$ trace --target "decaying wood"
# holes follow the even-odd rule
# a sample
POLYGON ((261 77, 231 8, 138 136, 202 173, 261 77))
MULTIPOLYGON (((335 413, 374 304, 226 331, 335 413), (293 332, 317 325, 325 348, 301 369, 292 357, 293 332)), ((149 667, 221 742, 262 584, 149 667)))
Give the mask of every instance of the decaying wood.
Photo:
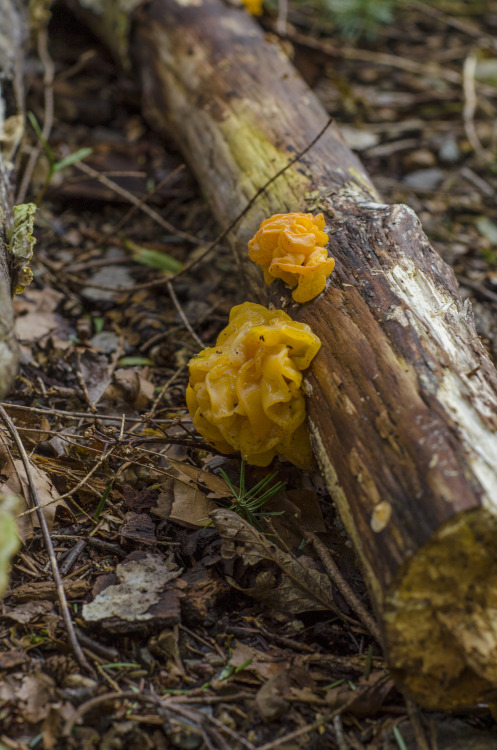
MULTIPOLYGON (((336 128, 331 126, 310 152, 270 186, 236 228, 230 239, 242 263, 247 267, 246 243, 263 219, 276 212, 322 210, 332 233, 330 249, 338 264, 323 295, 302 307, 296 306, 280 281, 267 290, 253 266, 246 268, 252 291, 311 325, 323 344, 307 378, 309 425, 321 469, 362 562, 384 636, 384 644, 394 673, 406 690, 427 708, 461 707, 495 695, 497 687, 497 501, 497 375, 476 334, 469 303, 461 302, 453 273, 430 246, 414 213, 407 206, 383 204, 359 162, 346 148, 336 128)), ((326 113, 276 45, 270 43, 246 13, 215 0, 153 0, 140 10, 135 29, 135 50, 151 119, 161 131, 173 132, 198 179, 221 226, 226 226, 265 182, 310 142, 326 121, 326 113)))
MULTIPOLYGON (((414 213, 406 205, 385 206, 359 162, 347 149, 335 127, 330 127, 310 151, 271 185, 232 232, 231 241, 245 270, 252 296, 265 299, 311 325, 323 344, 307 378, 309 425, 321 469, 362 562, 382 630, 390 665, 404 689, 430 709, 456 707, 495 697, 497 690, 497 515, 497 375, 476 334, 469 304, 461 302, 453 273, 430 246, 414 213), (305 306, 296 306, 280 281, 267 290, 257 269, 248 262, 245 245, 263 219, 276 212, 323 210, 332 236, 330 249, 338 264, 324 294, 305 306)), ((294 154, 304 149, 326 122, 326 113, 277 46, 269 42, 244 11, 214 0, 150 0, 135 16, 134 49, 144 88, 148 114, 160 131, 174 134, 199 181, 222 228, 228 225, 256 193, 294 154)))
POLYGON ((9 390, 16 374, 18 362, 18 351, 14 331, 10 276, 7 257, 6 234, 11 225, 13 197, 11 187, 12 161, 22 130, 22 98, 20 78, 21 73, 20 56, 22 48, 22 24, 17 4, 12 0, 0 0, 0 184, 0 398, 4 397, 9 390))

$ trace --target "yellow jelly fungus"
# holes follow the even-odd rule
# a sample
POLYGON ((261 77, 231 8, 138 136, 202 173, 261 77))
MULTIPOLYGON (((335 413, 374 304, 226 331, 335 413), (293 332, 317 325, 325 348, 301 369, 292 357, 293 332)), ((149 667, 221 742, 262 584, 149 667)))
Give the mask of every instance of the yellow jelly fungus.
POLYGON ((261 15, 263 10, 263 0, 242 0, 242 1, 248 12, 254 15, 261 15))
POLYGON ((295 288, 292 294, 294 300, 299 303, 308 302, 323 291, 328 277, 334 269, 335 261, 327 253, 325 246, 330 238, 324 231, 325 223, 322 213, 313 218, 312 214, 291 213, 289 214, 277 214, 262 222, 260 228, 248 245, 250 259, 263 267, 265 281, 269 285, 278 277, 290 286, 295 288))
POLYGON ((308 325, 294 321, 283 311, 270 310, 259 304, 246 302, 231 309, 228 326, 219 334, 216 346, 204 350, 189 361, 190 379, 186 395, 187 404, 194 426, 207 442, 223 453, 240 452, 243 459, 250 464, 267 466, 276 455, 304 469, 311 469, 314 461, 308 433, 305 423, 305 401, 302 389, 303 371, 308 368, 321 343, 308 325))

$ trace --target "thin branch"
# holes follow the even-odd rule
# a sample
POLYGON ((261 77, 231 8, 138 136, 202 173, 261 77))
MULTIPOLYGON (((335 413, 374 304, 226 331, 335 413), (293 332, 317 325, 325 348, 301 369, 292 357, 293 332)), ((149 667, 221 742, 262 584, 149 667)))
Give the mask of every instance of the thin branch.
POLYGON ((204 349, 204 344, 194 330, 183 309, 178 299, 173 287, 172 283, 170 281, 166 281, 166 285, 170 296, 173 303, 182 321, 190 334, 197 344, 199 345, 200 349, 204 349))
POLYGON ((343 724, 340 714, 337 714, 333 720, 333 725, 335 736, 339 750, 349 750, 349 745, 345 736, 343 724))
POLYGON ((470 143, 476 154, 480 156, 483 154, 483 148, 476 131, 474 120, 477 104, 477 99, 475 87, 475 78, 477 63, 477 55, 475 49, 471 54, 466 57, 463 68, 463 80, 464 102, 463 118, 466 135, 470 143))
POLYGON ((0 404, 0 416, 13 440, 17 448, 25 470, 32 500, 35 505, 43 538, 48 554, 56 588, 61 612, 70 644, 77 660, 81 667, 90 674, 94 675, 94 670, 88 662, 78 641, 71 618, 62 579, 56 558, 54 548, 43 509, 33 477, 28 456, 15 426, 5 409, 0 404))
POLYGON ((418 750, 430 750, 430 746, 423 727, 421 720, 420 712, 418 706, 411 700, 406 698, 405 701, 408 714, 413 730, 414 738, 415 738, 418 750))
POLYGON ((317 536, 314 532, 304 531, 304 538, 312 543, 324 566, 330 578, 335 584, 351 608, 356 614, 367 629, 379 644, 382 645, 382 636, 377 624, 347 583, 341 573, 326 547, 317 536))
POLYGON ((151 409, 150 410, 147 415, 148 420, 154 420, 158 425, 160 420, 155 420, 155 415, 164 396, 167 391, 174 381, 176 380, 186 367, 186 364, 184 364, 179 367, 165 383, 156 397, 151 409))
POLYGON ((149 191, 139 199, 138 203, 133 205, 120 220, 117 224, 105 233, 107 235, 111 235, 117 232, 125 226, 125 225, 137 210, 141 209, 141 206, 145 203, 155 194, 165 186, 169 182, 175 178, 179 173, 185 169, 185 164, 180 164, 179 166, 167 175, 156 185, 149 191))
POLYGON ((149 206, 142 200, 137 198, 127 190, 123 188, 104 174, 96 170, 85 163, 81 162, 74 165, 76 168, 103 184, 117 194, 134 205, 140 210, 169 232, 190 242, 196 245, 202 245, 205 243, 193 235, 178 229, 171 224, 166 220, 156 211, 149 206))
POLYGON ((353 697, 348 700, 344 705, 332 712, 321 716, 314 721, 266 744, 260 747, 258 750, 274 750, 279 747, 284 746, 288 743, 301 736, 319 728, 333 720, 334 717, 343 713, 357 700, 357 692, 353 697))
MULTIPOLYGON (((35 407, 15 404, 0 401, 0 405, 7 409, 12 409, 31 412, 46 415, 59 416, 63 418, 79 420, 82 419, 120 422, 122 418, 121 414, 117 415, 101 414, 97 413, 93 414, 89 414, 85 412, 59 410, 54 408, 35 407)), ((131 417, 125 416, 125 421, 138 424, 146 424, 148 420, 146 415, 141 418, 131 417)), ((177 419, 176 418, 154 420, 158 424, 165 424, 169 425, 177 419)), ((170 381, 170 382, 178 376, 185 366, 183 366, 175 372, 170 381)))

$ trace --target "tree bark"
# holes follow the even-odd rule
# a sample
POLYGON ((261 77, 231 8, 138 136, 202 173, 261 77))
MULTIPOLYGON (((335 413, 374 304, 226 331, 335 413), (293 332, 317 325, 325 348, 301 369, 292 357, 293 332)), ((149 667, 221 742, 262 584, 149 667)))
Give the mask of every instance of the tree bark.
MULTIPOLYGON (((310 325, 323 343, 306 379, 309 428, 319 465, 360 558, 384 636, 384 645, 394 674, 407 692, 429 709, 455 708, 495 696, 497 685, 497 411, 497 374, 476 334, 469 302, 462 303, 453 272, 430 246, 413 211, 404 205, 384 205, 357 158, 347 149, 336 127, 331 125, 308 153, 268 187, 232 232, 230 241, 246 271, 251 292, 310 325), (337 263, 324 293, 308 304, 297 306, 281 281, 266 288, 256 267, 248 261, 246 245, 262 220, 277 212, 323 210, 331 236, 330 250, 337 263)), ((217 0, 150 0, 135 17, 134 46, 150 118, 161 132, 173 133, 199 181, 222 228, 230 224, 262 185, 310 142, 327 121, 327 114, 276 44, 270 43, 255 22, 243 10, 228 7, 217 0)))
POLYGON ((0 17, 1 21, 0 36, 0 398, 4 397, 10 389, 17 372, 18 360, 18 349, 14 331, 14 321, 12 305, 11 282, 6 237, 12 223, 12 212, 13 198, 11 186, 14 154, 22 133, 23 113, 23 100, 21 78, 22 65, 21 52, 23 47, 22 20, 18 5, 14 0, 0 0, 0 17))

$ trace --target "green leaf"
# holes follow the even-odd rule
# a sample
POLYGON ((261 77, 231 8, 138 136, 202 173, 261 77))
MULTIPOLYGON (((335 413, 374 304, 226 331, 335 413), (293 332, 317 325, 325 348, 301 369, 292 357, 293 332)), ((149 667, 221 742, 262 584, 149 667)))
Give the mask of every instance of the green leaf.
POLYGON ((134 260, 139 263, 158 270, 170 273, 176 273, 183 269, 183 264, 168 254, 163 252, 143 247, 132 241, 125 239, 124 244, 125 248, 131 252, 134 260))
POLYGON ((43 134, 36 117, 33 112, 30 111, 26 114, 39 140, 42 145, 50 165, 52 171, 55 160, 53 152, 43 134))
POLYGON ((98 519, 102 512, 108 497, 112 489, 112 483, 108 484, 103 493, 96 510, 94 516, 94 520, 98 520, 98 519))
POLYGON ((154 365, 154 363, 151 359, 141 356, 127 356, 120 359, 118 363, 121 367, 143 366, 150 365, 154 365))
POLYGON ((100 317, 93 317, 92 320, 94 328, 96 334, 98 334, 102 332, 105 324, 105 322, 104 318, 100 317))
POLYGON ((407 747, 404 740, 402 735, 399 729, 395 726, 393 729, 393 733, 398 745, 399 749, 402 750, 407 750, 407 747))
POLYGON ((0 598, 8 586, 8 570, 11 557, 15 554, 19 546, 19 541, 15 517, 20 508, 21 501, 19 497, 12 494, 0 493, 0 598))
POLYGON ((68 155, 68 156, 53 164, 52 171, 53 173, 57 173, 70 166, 71 166, 84 159, 88 156, 93 153, 93 149, 88 147, 82 148, 68 155))

